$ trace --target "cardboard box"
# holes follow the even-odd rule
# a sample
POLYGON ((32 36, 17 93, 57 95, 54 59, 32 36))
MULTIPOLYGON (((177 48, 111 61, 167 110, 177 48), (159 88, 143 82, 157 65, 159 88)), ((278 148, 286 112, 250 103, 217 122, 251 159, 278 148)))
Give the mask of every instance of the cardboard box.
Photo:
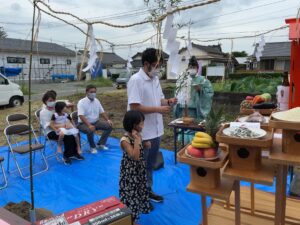
POLYGON ((132 221, 131 214, 130 210, 115 197, 109 197, 109 198, 81 207, 47 219, 40 221, 35 224, 39 225, 113 225, 132 225, 132 221))

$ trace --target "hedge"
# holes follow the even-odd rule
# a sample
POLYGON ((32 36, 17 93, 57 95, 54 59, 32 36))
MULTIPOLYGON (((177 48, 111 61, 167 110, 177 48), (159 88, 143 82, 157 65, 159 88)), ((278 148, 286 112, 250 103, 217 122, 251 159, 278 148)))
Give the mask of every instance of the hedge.
POLYGON ((267 78, 268 79, 282 77, 283 75, 284 74, 279 72, 273 73, 269 72, 268 74, 267 72, 263 73, 243 72, 244 73, 239 73, 229 74, 229 79, 239 79, 247 77, 263 78, 267 78))

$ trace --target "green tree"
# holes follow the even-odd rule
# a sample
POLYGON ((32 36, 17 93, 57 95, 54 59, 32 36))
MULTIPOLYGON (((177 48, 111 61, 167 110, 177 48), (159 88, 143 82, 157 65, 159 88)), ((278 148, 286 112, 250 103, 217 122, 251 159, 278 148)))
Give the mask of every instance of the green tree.
POLYGON ((232 52, 232 55, 235 57, 247 57, 248 55, 248 53, 244 51, 236 51, 232 52))
POLYGON ((145 5, 149 8, 149 11, 152 19, 156 19, 160 16, 166 12, 168 5, 174 6, 174 7, 181 3, 183 1, 181 0, 144 0, 145 5))
POLYGON ((7 36, 7 35, 3 27, 0 27, 0 39, 6 38, 7 36))

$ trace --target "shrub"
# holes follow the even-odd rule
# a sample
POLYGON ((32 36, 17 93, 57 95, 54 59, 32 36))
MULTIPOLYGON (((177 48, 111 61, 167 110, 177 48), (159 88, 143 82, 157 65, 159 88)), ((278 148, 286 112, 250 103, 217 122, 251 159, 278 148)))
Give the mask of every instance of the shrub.
POLYGON ((87 81, 81 86, 87 86, 85 85, 91 84, 95 85, 97 87, 112 87, 113 85, 113 84, 112 80, 101 77, 99 77, 93 80, 87 81))
POLYGON ((243 73, 239 73, 229 74, 229 79, 240 79, 248 77, 263 78, 269 79, 281 77, 283 76, 283 73, 278 72, 274 73, 268 72, 261 73, 253 72, 241 72, 243 73))
POLYGON ((249 77, 245 77, 247 78, 240 79, 228 80, 224 82, 219 82, 213 83, 213 85, 215 92, 224 92, 245 93, 251 93, 255 94, 264 93, 269 93, 274 95, 276 93, 277 87, 282 82, 281 77, 274 78, 272 79, 263 78, 249 77))

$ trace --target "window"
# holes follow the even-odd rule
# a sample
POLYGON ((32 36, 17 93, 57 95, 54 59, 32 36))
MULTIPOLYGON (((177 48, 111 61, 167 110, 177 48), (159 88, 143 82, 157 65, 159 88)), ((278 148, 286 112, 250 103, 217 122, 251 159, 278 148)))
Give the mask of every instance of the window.
POLYGON ((7 63, 21 64, 25 64, 26 63, 26 59, 21 57, 7 57, 7 63))
POLYGON ((268 70, 274 70, 274 60, 270 59, 268 60, 262 60, 261 63, 261 69, 268 70))
POLYGON ((40 58, 40 64, 50 64, 50 59, 48 58, 40 58))
POLYGON ((69 59, 67 59, 66 62, 67 65, 71 65, 71 60, 69 59))
POLYGON ((6 79, 4 77, 0 76, 0 85, 6 85, 7 83, 6 79))

